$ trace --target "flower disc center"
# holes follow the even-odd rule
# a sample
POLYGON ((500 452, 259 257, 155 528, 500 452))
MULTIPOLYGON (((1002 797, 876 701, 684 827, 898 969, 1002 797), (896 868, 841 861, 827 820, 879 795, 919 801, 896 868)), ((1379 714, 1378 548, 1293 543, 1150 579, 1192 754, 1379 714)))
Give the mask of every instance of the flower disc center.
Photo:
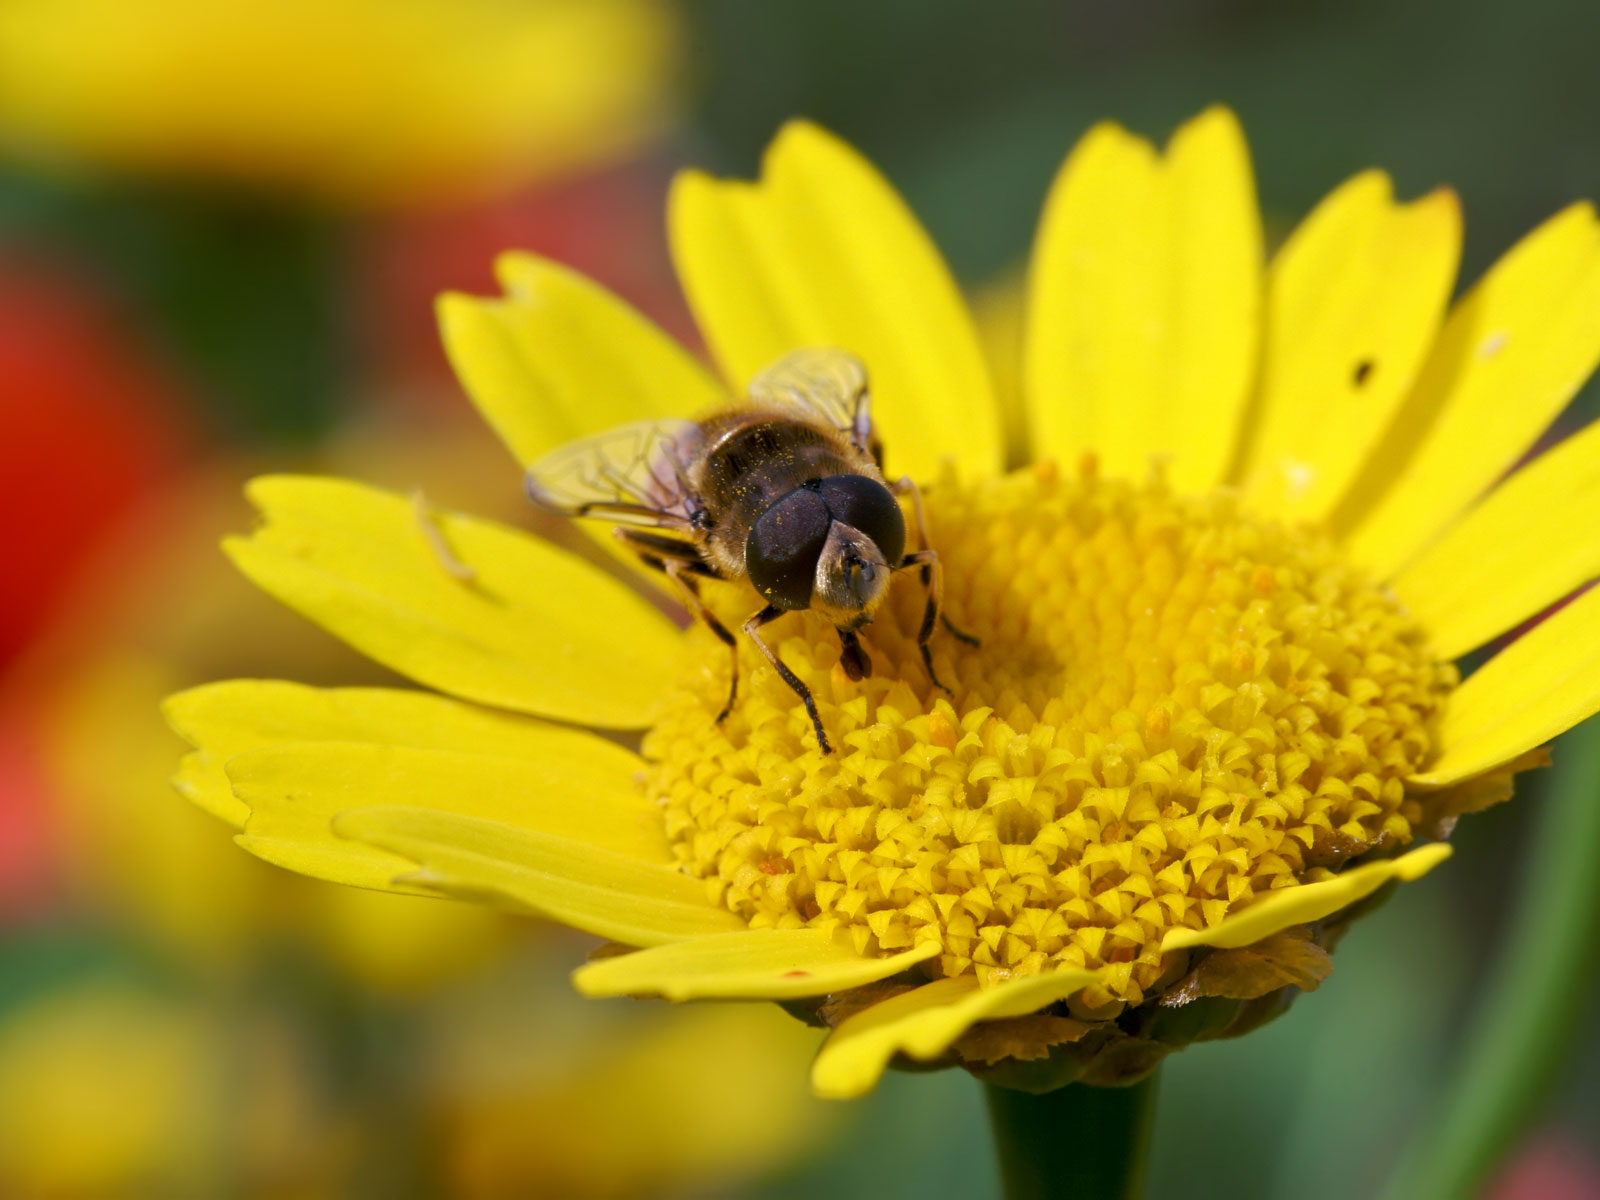
MULTIPOLYGON (((971 648, 940 629, 933 638, 935 666, 949 694, 931 684, 915 644, 925 596, 914 571, 896 575, 889 600, 861 635, 875 672, 853 683, 839 665, 838 635, 815 613, 796 613, 767 628, 771 642, 811 690, 837 753, 821 756, 798 698, 743 638, 739 697, 724 723, 714 724, 728 690, 728 650, 702 629, 692 635, 692 666, 646 741, 649 792, 660 800, 680 862, 754 928, 846 928, 862 953, 897 952, 934 939, 936 974, 1020 975, 1058 967, 1109 968, 1111 997, 1134 1004, 1163 982, 1162 936, 1174 927, 1207 927, 1269 889, 1320 879, 1354 854, 1411 840, 1422 811, 1403 786, 1430 752, 1430 729, 1456 674, 1431 658, 1413 621, 1320 535, 1254 519, 1227 493, 1179 497, 1160 485, 1060 476, 1047 466, 968 486, 946 479, 925 492, 931 538, 944 564, 947 614, 983 642, 971 648)), ((755 607, 741 584, 708 598, 734 623, 755 607)))

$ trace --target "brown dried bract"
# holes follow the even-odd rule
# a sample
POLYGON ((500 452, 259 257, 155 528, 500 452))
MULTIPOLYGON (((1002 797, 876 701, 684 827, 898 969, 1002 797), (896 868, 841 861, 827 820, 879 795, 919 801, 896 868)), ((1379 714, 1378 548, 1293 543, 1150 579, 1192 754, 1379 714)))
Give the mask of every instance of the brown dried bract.
POLYGON ((836 1028, 846 1019, 877 1004, 914 989, 919 984, 883 981, 828 995, 816 1008, 817 1015, 828 1028, 836 1028))
POLYGON ((1276 933, 1248 946, 1215 951, 1204 956, 1191 971, 1162 997, 1161 1005, 1173 1008, 1207 996, 1246 1000, 1264 996, 1287 985, 1313 992, 1332 971, 1332 957, 1314 938, 1309 927, 1301 925, 1276 933))
POLYGON ((980 1023, 968 1030, 953 1046, 963 1063, 993 1065, 1007 1059, 1032 1061, 1048 1057, 1051 1047, 1078 1041, 1091 1031, 1093 1025, 1071 1018, 1040 1013, 1022 1017, 980 1023))
POLYGON ((1542 746, 1529 751, 1500 767, 1442 790, 1420 796, 1425 816, 1419 830, 1425 837, 1446 838, 1453 829, 1456 819, 1463 814, 1479 812, 1511 798, 1515 775, 1520 772, 1550 766, 1550 748, 1542 746))

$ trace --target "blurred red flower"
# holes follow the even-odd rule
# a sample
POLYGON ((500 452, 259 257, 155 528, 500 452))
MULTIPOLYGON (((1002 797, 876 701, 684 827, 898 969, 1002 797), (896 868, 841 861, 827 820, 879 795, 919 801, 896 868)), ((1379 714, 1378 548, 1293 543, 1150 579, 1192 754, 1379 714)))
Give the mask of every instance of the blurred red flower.
MULTIPOLYGON (((13 670, 18 657, 48 625, 99 542, 139 500, 178 466, 196 435, 177 378, 91 288, 61 271, 30 262, 0 260, 0 551, 4 555, 6 586, 0 589, 0 671, 13 670)), ((0 911, 14 907, 44 887, 52 872, 43 788, 28 731, 19 722, 5 721, 0 729, 0 911)))
POLYGON ((1595 1157, 1593 1149, 1552 1131, 1547 1130, 1534 1136, 1521 1154, 1513 1158, 1487 1193, 1489 1200, 1600 1200, 1600 1160, 1595 1157))
POLYGON ((357 285, 363 339, 387 403, 408 399, 445 397, 453 412, 463 403, 435 331, 434 300, 443 291, 489 293, 499 290, 491 269, 495 256, 507 249, 525 250, 565 263, 623 296, 675 336, 693 345, 697 337, 673 275, 660 213, 672 166, 665 158, 647 157, 563 183, 531 188, 485 203, 442 211, 406 212, 371 221, 359 261, 357 285))
POLYGON ((193 437, 192 420, 175 377, 90 289, 63 275, 34 265, 0 261, 0 538, 10 583, 0 591, 0 667, 10 662, 40 630, 95 542, 140 495, 175 468, 193 437))

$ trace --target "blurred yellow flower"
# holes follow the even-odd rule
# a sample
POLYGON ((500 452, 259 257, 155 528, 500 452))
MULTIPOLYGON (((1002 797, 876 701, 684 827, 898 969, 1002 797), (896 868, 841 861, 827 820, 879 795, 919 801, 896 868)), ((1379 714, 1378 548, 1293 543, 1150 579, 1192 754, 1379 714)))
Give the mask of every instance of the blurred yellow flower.
POLYGON ((769 1173, 817 1146, 830 1126, 828 1111, 808 1094, 800 1067, 812 1049, 813 1036, 775 1009, 751 1006, 578 1020, 558 1003, 529 1005, 526 991, 501 979, 472 996, 451 998, 421 1029, 383 1096, 365 1095, 316 1059, 316 1046, 272 1009, 207 1006, 129 981, 95 978, 47 990, 0 1016, 0 1195, 60 1198, 200 1195, 303 1196, 364 1194, 388 1175, 371 1175, 373 1157, 393 1161, 399 1148, 379 1139, 406 1128, 424 1140, 425 1149, 407 1183, 426 1193, 475 1198, 531 1195, 588 1198, 703 1192, 769 1173), (746 1103, 730 1107, 724 1097, 736 1090, 746 1103))
MULTIPOLYGON (((935 689, 915 650, 922 597, 899 587, 868 632, 876 674, 852 681, 832 630, 806 612, 786 618, 773 642, 811 692, 840 752, 822 754, 805 708, 751 646, 740 643, 740 698, 725 721, 727 650, 701 626, 684 633, 642 592, 577 556, 508 529, 342 480, 268 476, 248 489, 264 524, 225 547, 256 584, 378 661, 443 694, 237 680, 175 696, 167 715, 192 745, 179 786, 261 858, 317 877, 414 894, 498 898, 638 950, 605 956, 576 973, 586 994, 786 1000, 831 1029, 812 1080, 829 1097, 863 1093, 896 1056, 958 1063, 1018 1087, 1135 1080, 1177 1045, 1251 1029, 1328 975, 1331 945, 1369 896, 1439 865, 1456 816, 1501 800, 1548 739, 1600 709, 1600 591, 1580 597, 1461 682, 1451 660, 1514 627, 1599 572, 1600 427, 1591 428, 1498 486, 1600 359, 1600 221, 1576 205, 1536 229, 1451 308, 1462 221, 1448 190, 1399 203, 1385 174, 1369 170, 1332 192, 1266 267, 1247 147, 1232 114, 1213 109, 1182 127, 1164 152, 1110 124, 1094 128, 1070 155, 1047 199, 1031 265, 1020 374, 1030 468, 1002 475, 1002 419, 972 319, 934 246, 887 182, 847 145, 806 123, 780 133, 754 186, 688 173, 674 187, 668 226, 690 303, 732 392, 797 346, 843 345, 866 362, 891 471, 923 479, 954 620, 983 637, 981 649, 938 640, 935 689), (640 754, 575 726, 647 730, 640 754)), ((501 261, 504 299, 444 298, 446 347, 473 398, 524 466, 562 442, 631 419, 687 414, 726 402, 725 386, 620 301, 552 263, 514 254, 501 261)), ((707 591, 725 618, 755 604, 740 586, 707 591)))
MULTIPOLYGON (((251 1180, 304 1196, 306 1183, 328 1173, 330 1151, 337 1157, 337 1141, 329 1138, 305 1060, 284 1046, 278 1031, 258 1020, 230 1024, 201 1007, 126 982, 95 979, 41 994, 0 1017, 0 1192, 8 1196, 79 1198, 221 1193, 226 1181, 251 1180)), ((269 1188, 234 1194, 270 1194, 269 1188)))
POLYGON ((670 1010, 664 1019, 637 1019, 647 1014, 613 1011, 597 1022, 548 1001, 534 1018, 519 997, 498 990, 452 1009, 450 1023, 434 1044, 424 1085, 446 1175, 444 1194, 462 1197, 546 1196, 593 1197, 694 1194, 769 1172, 817 1147, 830 1127, 832 1112, 809 1094, 801 1067, 815 1050, 815 1035, 769 1005, 670 1010))
POLYGON ((469 196, 607 161, 662 126, 670 115, 678 33, 674 10, 653 0, 250 0, 221 4, 198 0, 11 0, 0 8, 0 144, 15 158, 64 169, 169 175, 304 194, 337 204, 410 203, 469 196))

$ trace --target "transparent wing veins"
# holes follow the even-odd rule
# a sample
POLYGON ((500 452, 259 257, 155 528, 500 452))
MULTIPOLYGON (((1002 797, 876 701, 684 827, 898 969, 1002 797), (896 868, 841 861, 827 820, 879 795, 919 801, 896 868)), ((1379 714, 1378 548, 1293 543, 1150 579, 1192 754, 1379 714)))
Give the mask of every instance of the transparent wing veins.
POLYGON ((689 529, 701 507, 688 482, 687 467, 701 437, 697 423, 682 418, 629 423, 562 446, 535 462, 526 475, 526 492, 537 506, 564 516, 606 519, 620 524, 689 529))
POLYGON ((867 373, 860 360, 848 352, 834 348, 816 347, 793 351, 759 373, 749 384, 749 397, 754 404, 790 409, 824 421, 848 434, 859 449, 866 453, 874 453, 875 433, 873 429, 867 373))

